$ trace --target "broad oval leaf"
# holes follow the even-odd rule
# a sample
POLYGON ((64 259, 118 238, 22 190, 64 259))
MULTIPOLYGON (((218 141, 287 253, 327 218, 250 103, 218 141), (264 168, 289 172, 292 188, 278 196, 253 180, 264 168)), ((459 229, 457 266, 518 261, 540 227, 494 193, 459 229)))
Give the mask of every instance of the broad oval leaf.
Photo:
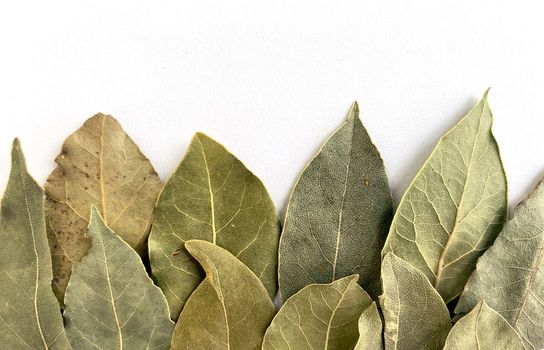
POLYGON ((387 234, 392 214, 392 200, 382 159, 359 118, 358 105, 354 104, 345 123, 327 140, 320 150, 302 172, 291 194, 286 215, 284 229, 280 240, 279 281, 281 296, 284 301, 308 284, 317 283, 329 283, 339 278, 354 274, 360 274, 359 284, 374 298, 379 294, 380 253, 387 234))
POLYGON ((187 299, 198 285, 203 277, 198 265, 183 247, 185 241, 193 239, 206 240, 227 249, 252 270, 261 280, 272 299, 277 291, 277 249, 279 237, 279 220, 273 202, 261 181, 221 145, 202 133, 196 133, 182 162, 166 183, 157 203, 156 217, 149 240, 150 259, 153 277, 165 294, 169 303, 172 318, 176 320, 187 299))
POLYGON ((205 271, 206 277, 190 296, 176 324, 172 341, 172 349, 201 349, 206 350, 210 349, 243 350, 259 349, 266 329, 274 315, 275 309, 267 291, 259 279, 247 266, 226 250, 209 242, 198 240, 192 240, 185 243, 185 248, 200 264, 205 271))
POLYGON ((383 326, 381 318, 375 302, 373 302, 361 315, 358 322, 359 334, 359 338, 354 350, 383 350, 383 326))
POLYGON ((497 144, 491 132, 492 115, 488 105, 487 92, 482 99, 461 121, 442 137, 429 158, 418 173, 402 198, 391 225, 391 229, 384 248, 383 255, 392 252, 424 273, 441 295, 446 303, 458 296, 474 268, 478 257, 487 249, 501 229, 507 215, 507 201, 506 178, 501 161, 497 144))
POLYGON ((468 281, 464 291, 455 309, 456 313, 465 313, 470 311, 480 300, 484 300, 508 321, 520 335, 528 349, 539 349, 544 348, 544 182, 541 182, 532 194, 523 202, 516 207, 512 219, 506 225, 493 244, 478 261, 476 268, 468 281))
POLYGON ((424 349, 428 350, 441 349, 451 328, 451 323, 448 309, 440 296, 430 283, 428 279, 417 269, 390 252, 385 256, 382 266, 382 276, 384 293, 380 298, 385 323, 384 327, 385 349, 419 350, 424 349))
POLYGON ((0 330, 1 348, 6 349, 69 349, 70 345, 65 333, 59 305, 51 288, 52 268, 50 252, 47 240, 43 208, 44 202, 44 191, 27 172, 23 154, 18 140, 14 140, 12 151, 11 171, 7 187, 1 202, 0 225, 0 274, 2 282, 0 284, 0 319, 2 323, 0 330))
POLYGON ((168 349, 174 324, 170 319, 167 302, 160 289, 154 285, 147 273, 139 255, 125 242, 106 226, 96 207, 92 207, 88 235, 93 241, 87 256, 73 266, 73 272, 65 293, 65 306, 66 332, 73 347, 77 349, 168 349))
POLYGON ((357 283, 358 275, 352 275, 335 281, 329 284, 312 284, 307 286, 287 300, 273 320, 266 333, 263 343, 263 350, 286 349, 308 350, 315 349, 352 349, 356 344, 358 337, 358 321, 362 312, 371 305, 372 301, 368 295, 357 283))
POLYGON ((471 350, 475 349, 482 350, 494 350, 498 349, 519 350, 525 350, 523 343, 515 331, 503 317, 482 301, 468 314, 460 319, 453 327, 447 338, 444 350, 471 350))
POLYGON ((149 160, 145 157, 115 119, 108 115, 98 114, 84 122, 83 126, 65 140, 60 153, 55 160, 58 165, 50 175, 45 185, 46 198, 45 209, 48 222, 48 234, 53 260, 53 288, 61 304, 70 275, 73 263, 80 261, 90 248, 90 240, 85 237, 91 206, 95 205, 99 210, 106 224, 141 254, 145 251, 146 241, 153 218, 153 209, 162 184, 149 160))

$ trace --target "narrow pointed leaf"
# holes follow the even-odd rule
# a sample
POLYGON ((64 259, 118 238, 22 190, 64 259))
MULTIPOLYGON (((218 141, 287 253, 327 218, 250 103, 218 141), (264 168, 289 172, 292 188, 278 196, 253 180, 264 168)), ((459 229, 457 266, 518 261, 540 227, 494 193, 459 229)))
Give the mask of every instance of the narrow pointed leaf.
POLYGON ((379 292, 380 253, 387 234, 392 212, 392 200, 382 159, 360 120, 358 106, 354 104, 345 123, 327 140, 321 149, 302 172, 291 194, 287 210, 284 229, 280 241, 279 282, 282 299, 286 300, 292 295, 307 285, 313 283, 329 283, 339 278, 354 274, 360 274, 359 284, 375 298, 379 292))
POLYGON ((78 263, 74 264, 72 276, 66 290, 65 306, 66 332, 74 349, 168 349, 174 324, 170 319, 167 301, 159 288, 154 285, 147 273, 139 255, 133 249, 106 226, 97 209, 93 207, 87 235, 92 239, 92 245, 87 255, 78 263))
POLYGON ((483 301, 482 301, 468 314, 459 320, 453 327, 446 341, 444 350, 471 350, 475 349, 482 350, 494 350, 498 349, 519 350, 525 350, 523 343, 515 331, 501 315, 492 309, 483 301))
POLYGON ((424 349, 429 350, 442 349, 446 338, 451 327, 449 312, 443 300, 424 275, 417 269, 390 252, 385 256, 382 267, 382 276, 384 293, 380 298, 385 323, 384 327, 385 349, 419 350, 424 349))
POLYGON ((107 115, 97 114, 85 122, 82 127, 66 139, 56 160, 57 166, 50 175, 45 185, 47 201, 45 205, 49 240, 53 257, 54 289, 59 301, 62 302, 73 264, 85 256, 91 244, 89 239, 85 238, 91 206, 95 205, 99 209, 105 223, 141 254, 145 252, 146 242, 153 216, 153 210, 161 185, 160 179, 149 161, 141 152, 115 119, 107 115))
POLYGON ((172 341, 172 349, 208 350, 206 349, 245 350, 260 349, 265 330, 274 316, 275 308, 265 288, 259 279, 251 270, 228 251, 212 243, 199 240, 192 240, 185 243, 186 249, 201 265, 205 272, 206 277, 190 296, 176 324, 172 341))
POLYGON ((424 273, 447 303, 460 294, 479 257, 491 244, 502 227, 507 215, 507 202, 506 179, 497 144, 491 132, 492 115, 488 105, 486 93, 482 99, 462 120, 440 139, 438 144, 403 196, 393 220, 383 253, 392 252, 424 273))
POLYGON ((539 349, 544 348, 544 182, 541 182, 532 194, 523 202, 516 207, 512 220, 508 222, 491 247, 478 261, 476 269, 469 279, 455 311, 461 313, 469 312, 481 300, 485 300, 487 304, 502 315, 514 328, 520 335, 528 349, 539 349))
POLYGON ((4 349, 69 349, 70 345, 65 333, 59 305, 51 288, 52 266, 46 232, 43 207, 44 203, 44 192, 27 171, 23 154, 18 139, 13 142, 11 171, 7 187, 1 202, 0 227, 0 342, 0 347, 4 349))
POLYGON ((368 295, 357 283, 358 275, 352 275, 338 280, 329 284, 312 284, 307 286, 287 300, 273 320, 266 333, 263 344, 263 350, 286 349, 308 350, 315 349, 353 349, 358 339, 358 320, 362 312, 371 305, 372 301, 368 295))
POLYGON ((198 285, 203 277, 198 265, 183 247, 184 242, 191 239, 204 240, 223 247, 233 254, 253 271, 261 280, 272 299, 277 291, 277 249, 279 237, 279 220, 273 202, 261 181, 221 145, 202 133, 196 133, 182 162, 167 182, 159 197, 156 212, 156 217, 149 240, 150 259, 153 276, 165 294, 169 303, 172 319, 176 319, 188 297, 198 285))
POLYGON ((359 337, 355 350, 383 350, 383 338, 382 334, 383 330, 382 320, 381 318, 375 302, 373 302, 362 314, 358 321, 359 337))

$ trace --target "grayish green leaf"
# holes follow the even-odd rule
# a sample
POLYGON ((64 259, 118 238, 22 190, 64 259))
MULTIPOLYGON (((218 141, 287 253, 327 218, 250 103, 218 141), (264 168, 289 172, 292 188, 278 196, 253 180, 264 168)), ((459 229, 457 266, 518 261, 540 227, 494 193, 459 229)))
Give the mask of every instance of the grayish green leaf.
POLYGON ((544 185, 542 181, 532 194, 514 210, 513 219, 508 222, 493 244, 478 261, 476 269, 469 279, 455 311, 461 313, 469 312, 480 300, 484 300, 508 321, 520 335, 528 349, 544 349, 544 185))
POLYGON ((358 321, 359 337, 355 350, 383 350, 384 347, 382 334, 383 330, 382 320, 381 318, 375 302, 373 302, 362 314, 358 321))
POLYGON ((113 117, 99 113, 86 121, 83 126, 65 140, 60 153, 55 160, 58 165, 50 175, 45 185, 46 199, 45 207, 49 242, 52 251, 54 276, 53 287, 60 302, 64 300, 64 294, 71 272, 73 263, 81 260, 87 253, 91 244, 86 235, 91 206, 95 205, 99 210, 106 224, 141 254, 145 251, 147 238, 153 217, 154 206, 159 192, 162 187, 161 182, 151 163, 140 151, 137 146, 113 117))
POLYGON ((494 350, 498 349, 519 350, 525 350, 523 343, 515 331, 501 315, 492 309, 483 300, 468 314, 462 318, 455 324, 447 338, 444 350, 471 350, 475 349, 482 350, 494 350))
POLYGON ((279 281, 281 297, 285 300, 308 284, 317 283, 329 283, 339 278, 354 274, 360 274, 359 284, 374 298, 379 294, 380 253, 387 234, 392 214, 392 200, 382 160, 360 120, 358 105, 354 104, 345 123, 328 139, 317 154, 302 172, 291 194, 286 215, 285 226, 280 240, 279 281))
POLYGON ((206 277, 190 296, 176 324, 172 341, 172 349, 199 350, 219 349, 232 350, 245 350, 260 349, 265 331, 274 315, 275 309, 267 291, 259 279, 247 266, 226 250, 209 242, 198 240, 192 240, 185 243, 185 248, 201 265, 205 272, 206 277))
POLYGON ((429 350, 441 349, 451 327, 449 312, 441 297, 422 273, 417 269, 390 252, 385 256, 382 266, 382 276, 384 293, 380 298, 385 324, 384 331, 385 349, 420 350, 424 349, 429 350))
POLYGON ((273 202, 261 181, 221 145, 202 133, 196 133, 182 162, 167 182, 158 200, 156 211, 156 217, 149 240, 150 261, 154 278, 165 294, 169 303, 172 318, 176 320, 187 299, 200 282, 203 277, 198 265, 183 247, 184 242, 191 239, 206 240, 227 249, 251 269, 261 280, 272 299, 277 291, 277 249, 280 229, 279 220, 273 202))
POLYGON ((479 257, 487 249, 501 229, 507 215, 507 201, 506 178, 501 161, 497 144, 491 132, 492 115, 488 105, 487 92, 482 99, 461 121, 442 137, 429 158, 418 173, 402 198, 392 223, 390 232, 384 247, 383 255, 391 251, 424 273, 447 303, 460 294, 479 257))
POLYGON ((73 266, 73 272, 65 293, 65 304, 66 332, 70 341, 75 349, 168 349, 174 324, 170 319, 167 302, 160 289, 154 285, 147 273, 139 255, 125 242, 106 226, 96 207, 92 207, 88 236, 93 241, 87 256, 73 266))
POLYGON ((273 320, 266 333, 263 344, 263 350, 288 349, 306 350, 327 349, 353 349, 358 339, 358 320, 362 312, 371 305, 372 301, 365 291, 357 284, 358 275, 352 275, 335 281, 329 284, 312 284, 307 286, 287 300, 273 320))
POLYGON ((65 333, 59 305, 51 288, 52 268, 50 252, 47 239, 44 216, 44 191, 27 172, 23 154, 18 139, 13 142, 11 171, 8 184, 1 202, 0 227, 0 347, 4 349, 69 349, 70 345, 65 333))

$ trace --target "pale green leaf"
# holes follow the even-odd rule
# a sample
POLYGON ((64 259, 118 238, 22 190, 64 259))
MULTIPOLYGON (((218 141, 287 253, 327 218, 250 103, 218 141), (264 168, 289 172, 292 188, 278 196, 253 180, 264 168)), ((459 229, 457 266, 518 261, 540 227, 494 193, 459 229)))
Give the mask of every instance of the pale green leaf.
POLYGON ((272 299, 277 291, 277 249, 280 229, 279 220, 273 202, 261 181, 221 145, 202 133, 196 133, 182 162, 167 182, 159 197, 156 210, 156 217, 149 240, 150 259, 153 276, 168 300, 172 319, 176 319, 188 297, 198 285, 203 277, 198 265, 182 246, 184 242, 191 239, 206 240, 227 249, 251 269, 261 280, 272 299))
POLYGON ((345 123, 328 139, 317 154, 302 172, 291 194, 286 215, 285 226, 280 240, 279 281, 281 296, 284 301, 308 284, 317 283, 329 283, 339 278, 354 274, 360 274, 359 284, 374 298, 379 294, 380 253, 387 234, 392 214, 392 200, 382 159, 360 120, 358 106, 354 104, 345 123))
POLYGON ((383 255, 392 252, 424 273, 447 303, 460 294, 479 257, 487 249, 501 229, 507 215, 507 200, 506 179, 497 144, 491 132, 492 115, 488 105, 486 93, 482 99, 461 121, 442 137, 429 158, 418 173, 402 198, 392 223, 389 235, 385 244, 383 255))
POLYGON ((358 275, 352 275, 335 281, 329 284, 312 284, 305 287, 287 300, 273 320, 266 333, 263 344, 263 350, 288 350, 295 349, 299 350, 326 349, 352 349, 356 344, 358 337, 358 320, 362 312, 371 305, 372 301, 368 295, 357 283, 358 275))
POLYGON ((60 308, 51 287, 52 273, 51 257, 47 239, 44 216, 44 192, 27 171, 23 154, 18 139, 13 142, 11 171, 7 187, 1 202, 0 229, 0 345, 1 349, 69 349, 70 345, 65 333, 60 308))
POLYGON ((493 244, 478 261, 476 269, 469 279, 455 311, 461 313, 469 312, 480 300, 484 300, 508 321, 520 335, 528 349, 544 349, 544 185, 542 181, 532 194, 515 209, 512 220, 508 222, 493 244))
POLYGON ((200 264, 205 271, 206 277, 190 296, 176 324, 172 341, 172 349, 201 350, 215 349, 236 350, 246 350, 259 349, 266 329, 274 315, 275 308, 265 288, 257 276, 245 265, 225 249, 206 241, 195 240, 185 242, 185 248, 200 264))
POLYGON ((430 350, 441 349, 451 327, 449 312, 441 297, 430 283, 426 276, 417 269, 390 252, 385 256, 382 266, 382 276, 384 293, 380 298, 385 323, 384 327, 385 349, 390 350, 394 349, 411 350, 430 350))
POLYGON ((516 350, 525 350, 523 343, 515 331, 501 315, 492 309, 483 301, 482 301, 468 314, 459 320, 453 327, 447 338, 444 350, 471 350, 475 349, 482 350, 495 350, 499 349, 516 350))
POLYGON ((92 207, 88 236, 93 241, 87 256, 73 266, 73 272, 65 293, 65 306, 66 332, 70 341, 75 349, 168 349, 174 324, 170 319, 167 302, 160 289, 154 285, 147 273, 139 255, 125 242, 106 226, 96 207, 92 207))
POLYGON ((65 140, 61 152, 55 159, 57 166, 50 175, 45 185, 46 199, 45 208, 49 241, 53 258, 53 269, 54 275, 53 288, 61 304, 73 265, 86 255, 91 243, 85 236, 87 229, 91 206, 95 205, 99 210, 106 224, 142 255, 145 251, 147 238, 153 217, 153 210, 158 194, 162 187, 161 182, 151 163, 113 117, 99 113, 86 121, 83 126, 65 140))
POLYGON ((358 321, 359 337, 355 350, 383 350, 384 347, 382 334, 383 330, 382 320, 381 318, 375 302, 373 302, 362 314, 358 321))

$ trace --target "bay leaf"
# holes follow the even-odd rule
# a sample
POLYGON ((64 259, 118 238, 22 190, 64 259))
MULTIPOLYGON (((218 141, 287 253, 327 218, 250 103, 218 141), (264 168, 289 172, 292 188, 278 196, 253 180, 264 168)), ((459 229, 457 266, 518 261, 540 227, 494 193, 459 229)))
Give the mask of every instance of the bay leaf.
POLYGON ((544 349, 544 182, 541 182, 530 196, 515 208, 512 219, 507 222, 493 244, 479 259, 475 270, 468 281, 464 291, 456 307, 455 312, 460 313, 467 313, 478 304, 480 300, 485 300, 487 304, 502 315, 514 328, 520 335, 528 349, 544 349))
POLYGON ((50 175, 45 185, 46 199, 45 208, 48 225, 48 235, 53 258, 53 287, 58 299, 62 303, 73 263, 80 261, 90 248, 90 240, 85 238, 91 206, 95 205, 99 210, 107 225, 141 254, 145 252, 146 242, 153 216, 153 209, 162 184, 149 160, 142 154, 135 143, 124 131, 119 123, 110 115, 98 114, 84 122, 83 126, 65 140, 61 152, 55 159, 57 166, 50 175))
POLYGON ((392 253, 385 255, 382 266, 382 275, 384 294, 379 297, 385 322, 384 327, 385 349, 420 350, 424 349, 428 350, 441 349, 451 328, 451 323, 448 309, 440 296, 423 273, 392 253))
POLYGON ((1 349, 71 349, 65 333, 59 305, 51 288, 52 272, 51 257, 47 239, 44 215, 44 191, 28 173, 19 141, 16 139, 13 143, 11 158, 11 171, 5 193, 1 201, 0 226, 0 304, 0 316, 1 324, 0 331, 1 349))
POLYGON ((375 302, 373 302, 368 308, 364 310, 360 317, 358 322, 359 336, 358 342, 354 349, 357 350, 383 350, 384 347, 383 342, 383 327, 382 320, 375 302))
POLYGON ((324 349, 353 349, 358 340, 358 321, 362 312, 371 306, 372 300, 368 295, 357 283, 358 275, 352 275, 335 281, 329 284, 312 284, 305 287, 287 300, 274 318, 265 335, 262 350, 287 349, 307 350, 324 349))
POLYGON ((245 264, 261 279, 271 298, 275 296, 277 289, 277 249, 280 231, 278 214, 270 197, 261 181, 219 143, 202 133, 196 133, 191 142, 184 158, 174 173, 168 180, 159 197, 156 210, 156 217, 149 239, 149 251, 153 277, 164 293, 169 303, 172 319, 176 320, 187 299, 198 285, 203 277, 199 266, 183 247, 185 241, 193 239, 206 240, 227 249, 245 264))
POLYGON ((73 266, 73 272, 65 293, 65 308, 66 332, 73 347, 79 349, 169 349, 174 323, 170 320, 167 302, 160 289, 154 285, 136 251, 106 226, 96 207, 92 206, 88 235, 92 240, 92 244, 87 256, 73 266))
POLYGON ((314 283, 329 283, 339 278, 354 274, 360 274, 359 284, 374 298, 379 294, 380 253, 387 234, 392 214, 392 199, 382 159, 359 118, 359 109, 355 102, 350 111, 346 122, 342 124, 324 144, 320 150, 301 173, 290 196, 283 232, 280 240, 279 271, 278 276, 282 300, 286 300, 292 295, 307 285, 314 283))
POLYGON ((245 265, 233 255, 219 246, 209 242, 200 240, 190 240, 185 243, 185 248, 200 264, 205 271, 206 277, 190 296, 176 324, 172 341, 172 349, 204 350, 215 349, 242 350, 260 349, 265 330, 274 316, 275 308, 265 288, 257 276, 245 265))
POLYGON ((403 196, 392 222, 390 231, 382 255, 392 252, 424 273, 441 295, 447 304, 458 296, 474 268, 477 260, 495 239, 507 217, 507 191, 506 178, 501 161, 497 144, 491 131, 492 115, 488 105, 486 92, 483 97, 462 120, 440 139, 436 147, 403 196))

